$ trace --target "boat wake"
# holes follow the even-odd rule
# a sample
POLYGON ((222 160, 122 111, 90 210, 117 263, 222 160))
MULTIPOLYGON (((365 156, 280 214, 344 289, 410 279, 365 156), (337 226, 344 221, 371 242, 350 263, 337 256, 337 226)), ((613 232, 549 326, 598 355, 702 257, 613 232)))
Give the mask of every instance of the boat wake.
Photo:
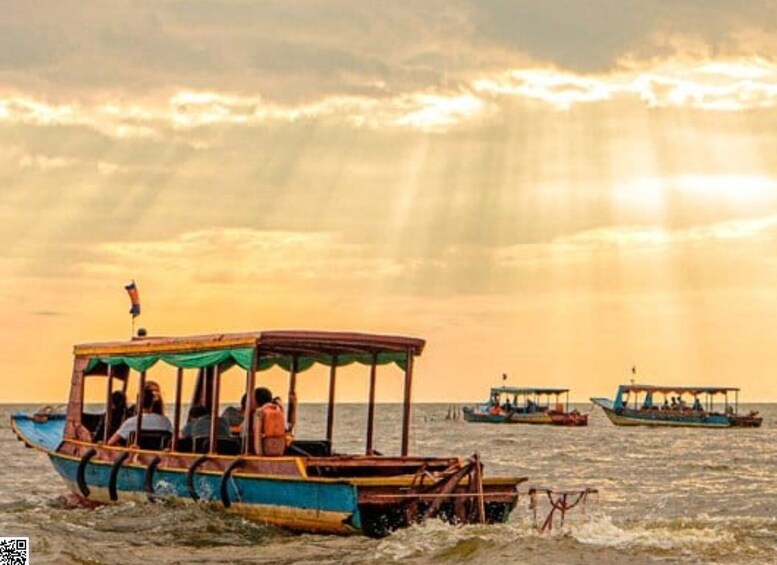
POLYGON ((396 562, 461 561, 487 562, 492 559, 510 563, 553 563, 553 556, 561 557, 577 547, 576 555, 586 554, 586 547, 592 559, 579 561, 583 563, 610 562, 610 558, 616 561, 624 557, 655 560, 676 559, 744 563, 771 563, 777 538, 777 518, 712 518, 705 516, 616 524, 610 516, 602 513, 590 513, 550 533, 541 534, 529 520, 513 521, 507 524, 486 528, 479 526, 451 527, 435 520, 397 532, 379 543, 374 556, 375 560, 396 562))

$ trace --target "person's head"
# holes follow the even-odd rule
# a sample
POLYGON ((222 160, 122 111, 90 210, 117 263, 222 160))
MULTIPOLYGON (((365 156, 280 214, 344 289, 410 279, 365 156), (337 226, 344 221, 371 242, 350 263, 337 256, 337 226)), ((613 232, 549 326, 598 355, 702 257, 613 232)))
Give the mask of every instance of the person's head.
POLYGON ((155 381, 148 380, 145 384, 145 389, 152 391, 156 398, 161 399, 161 388, 159 384, 155 381))
POLYGON ((152 411, 158 414, 164 414, 164 404, 161 393, 161 388, 159 384, 155 381, 150 380, 145 382, 145 390, 149 391, 153 394, 154 398, 154 405, 152 411))
POLYGON ((272 392, 268 388, 260 387, 255 389, 254 393, 255 407, 260 407, 267 403, 272 402, 273 398, 272 392))
POLYGON ((143 396, 142 405, 143 410, 149 412, 153 411, 155 400, 154 393, 146 387, 143 392, 143 396))
POLYGON ((195 405, 190 408, 189 413, 189 420, 195 420, 201 417, 208 415, 208 411, 206 407, 202 405, 195 405))
POLYGON ((120 390, 112 391, 111 397, 111 401, 112 409, 122 411, 126 409, 127 405, 126 396, 124 392, 120 390))

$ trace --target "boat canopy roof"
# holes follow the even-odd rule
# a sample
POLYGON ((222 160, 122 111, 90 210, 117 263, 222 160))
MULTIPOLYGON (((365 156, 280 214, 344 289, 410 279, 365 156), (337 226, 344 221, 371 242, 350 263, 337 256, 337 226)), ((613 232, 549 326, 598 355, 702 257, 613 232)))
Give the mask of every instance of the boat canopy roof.
POLYGON ((74 356, 89 358, 86 373, 93 371, 100 365, 125 365, 137 371, 145 371, 159 361, 181 368, 200 368, 216 365, 227 367, 236 364, 247 370, 252 366, 254 351, 258 353, 257 370, 265 370, 277 365, 289 371, 296 359, 297 372, 303 371, 318 363, 341 366, 357 362, 365 365, 394 363, 405 370, 408 355, 420 355, 425 344, 424 340, 410 337, 346 332, 298 331, 256 331, 243 333, 229 333, 173 337, 143 337, 121 342, 91 343, 75 345, 74 356))
POLYGON ((678 394, 689 393, 693 395, 702 394, 715 394, 731 392, 737 392, 741 389, 735 387, 705 386, 668 386, 629 384, 629 385, 619 385, 619 393, 626 393, 657 392, 666 394, 673 393, 678 394))
POLYGON ((506 386, 502 387, 497 387, 491 388, 491 395, 504 393, 511 394, 561 394, 570 391, 566 388, 544 388, 522 387, 509 387, 506 386))

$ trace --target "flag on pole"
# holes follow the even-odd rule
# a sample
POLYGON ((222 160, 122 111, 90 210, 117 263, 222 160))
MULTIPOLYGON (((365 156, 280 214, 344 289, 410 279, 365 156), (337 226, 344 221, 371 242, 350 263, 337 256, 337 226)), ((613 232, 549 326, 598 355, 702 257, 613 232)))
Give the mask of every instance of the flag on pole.
POLYGON ((133 318, 139 315, 141 312, 140 302, 137 287, 134 280, 132 282, 125 286, 130 298, 131 302, 131 307, 129 311, 133 318))

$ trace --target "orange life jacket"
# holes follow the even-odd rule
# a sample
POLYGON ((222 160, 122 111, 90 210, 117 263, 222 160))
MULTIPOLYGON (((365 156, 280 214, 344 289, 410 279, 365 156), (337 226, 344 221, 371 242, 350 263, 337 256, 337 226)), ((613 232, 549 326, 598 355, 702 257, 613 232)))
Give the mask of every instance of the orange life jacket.
POLYGON ((263 455, 276 456, 283 455, 286 445, 286 438, 285 419, 283 409, 275 403, 269 402, 258 409, 261 414, 261 446, 263 455))
POLYGON ((285 438, 285 420, 283 410, 276 403, 268 402, 260 408, 262 415, 262 438, 273 437, 281 437, 285 438))

